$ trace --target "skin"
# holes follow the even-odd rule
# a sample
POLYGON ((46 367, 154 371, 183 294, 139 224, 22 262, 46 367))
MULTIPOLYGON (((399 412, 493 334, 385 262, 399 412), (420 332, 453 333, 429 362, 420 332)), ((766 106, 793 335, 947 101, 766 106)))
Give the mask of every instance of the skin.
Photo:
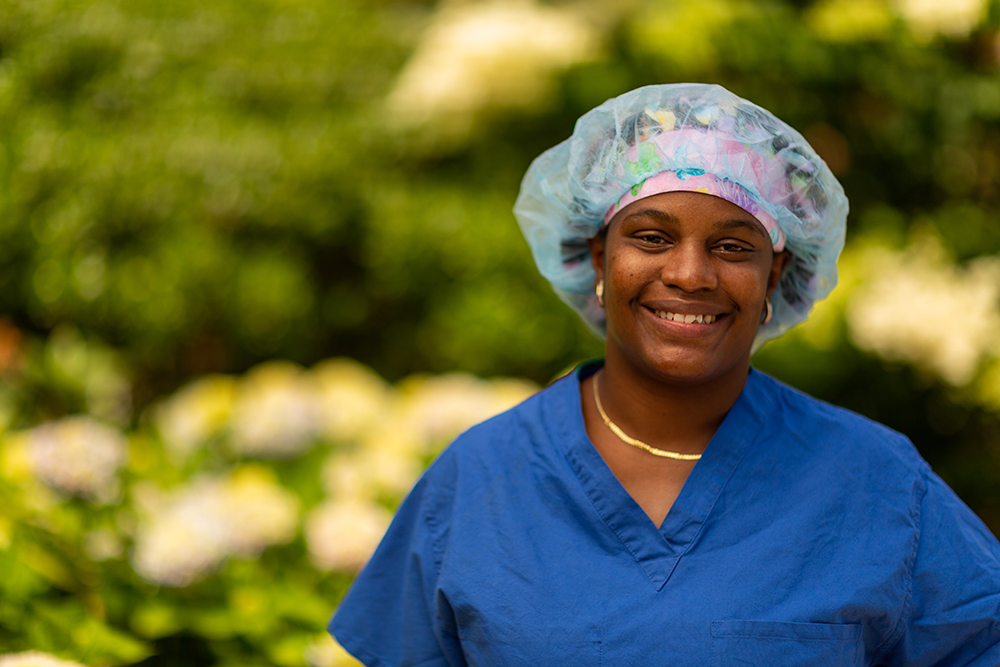
POLYGON ((723 199, 703 193, 670 192, 636 201, 617 213, 603 233, 588 241, 597 281, 603 280, 607 330, 606 356, 603 370, 581 383, 586 428, 592 442, 619 481, 657 526, 661 525, 696 462, 660 458, 620 441, 603 423, 594 404, 591 383, 596 381, 606 413, 625 433, 659 449, 692 454, 702 453, 743 389, 748 376, 752 342, 761 323, 766 298, 772 294, 789 259, 788 252, 775 253, 766 230, 750 213, 723 199), (717 316, 712 324, 682 323, 658 317, 655 311, 717 316))

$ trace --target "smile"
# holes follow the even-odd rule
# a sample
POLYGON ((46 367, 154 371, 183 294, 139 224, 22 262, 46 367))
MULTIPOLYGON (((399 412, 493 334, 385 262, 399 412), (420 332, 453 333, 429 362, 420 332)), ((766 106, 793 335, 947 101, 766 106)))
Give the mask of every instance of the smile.
POLYGON ((654 314, 661 319, 666 319, 682 323, 687 323, 710 324, 715 322, 717 316, 709 314, 682 314, 659 310, 653 310, 654 314))

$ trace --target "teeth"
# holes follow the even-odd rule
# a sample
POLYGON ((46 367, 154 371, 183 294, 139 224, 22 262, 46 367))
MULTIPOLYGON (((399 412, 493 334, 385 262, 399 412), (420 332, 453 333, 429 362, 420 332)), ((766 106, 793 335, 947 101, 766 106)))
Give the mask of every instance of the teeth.
POLYGON ((713 315, 704 315, 700 314, 696 315, 690 314, 686 315, 657 310, 655 313, 657 317, 683 323, 688 323, 711 324, 716 320, 717 316, 713 315))

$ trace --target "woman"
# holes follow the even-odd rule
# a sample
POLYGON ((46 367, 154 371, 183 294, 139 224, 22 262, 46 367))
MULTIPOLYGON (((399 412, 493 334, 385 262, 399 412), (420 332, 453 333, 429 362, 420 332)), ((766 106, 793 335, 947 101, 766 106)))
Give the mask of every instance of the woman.
POLYGON ((607 342, 604 362, 585 365, 521 405, 464 433, 442 454, 409 495, 380 546, 331 621, 330 631, 367 666, 429 665, 973 665, 1000 665, 1000 544, 929 468, 903 436, 863 418, 811 399, 749 368, 751 351, 801 320, 834 285, 848 204, 837 181, 800 135, 766 111, 713 85, 667 85, 642 88, 605 103, 580 119, 571 138, 537 158, 525 177, 515 211, 541 270, 558 292, 607 342))

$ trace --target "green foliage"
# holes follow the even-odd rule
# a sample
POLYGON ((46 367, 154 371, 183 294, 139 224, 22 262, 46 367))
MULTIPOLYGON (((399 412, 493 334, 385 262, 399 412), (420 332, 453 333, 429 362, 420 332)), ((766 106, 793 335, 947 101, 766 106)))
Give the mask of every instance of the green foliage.
MULTIPOLYGON (((350 355, 395 381, 413 372, 470 371, 484 376, 515 375, 542 382, 602 348, 538 275, 510 212, 522 174, 535 156, 568 136, 577 117, 607 98, 645 83, 714 81, 762 105, 802 131, 842 181, 852 203, 842 285, 806 325, 761 350, 754 364, 821 398, 855 409, 902 431, 996 533, 1000 526, 1000 343, 975 343, 963 371, 949 356, 975 326, 999 317, 1000 297, 989 290, 990 261, 1000 253, 1000 3, 990 0, 963 28, 904 13, 889 0, 708 0, 698 3, 646 0, 594 7, 567 1, 537 4, 596 43, 586 56, 563 60, 525 41, 488 48, 501 32, 461 42, 437 62, 437 97, 400 96, 401 83, 456 13, 447 2, 342 0, 178 0, 0 0, 0 434, 0 459, 0 650, 40 649, 91 664, 300 665, 351 574, 321 574, 310 562, 303 533, 253 556, 232 557, 206 578, 177 587, 157 587, 135 574, 131 561, 146 479, 166 489, 185 487, 200 474, 226 477, 245 462, 225 413, 243 385, 229 377, 273 357, 309 364, 330 356, 350 355), (70 414, 86 414, 123 427, 131 439, 120 497, 104 504, 53 496, 24 472, 22 430, 70 414), (178 414, 199 419, 199 447, 186 459, 161 443, 162 398, 193 379, 198 387, 178 414), (946 285, 923 300, 884 298, 902 333, 864 338, 863 304, 893 287, 884 265, 896 266, 905 285, 946 285), (938 253, 925 260, 928 237, 938 253)), ((322 505, 328 493, 315 473, 331 450, 350 458, 365 446, 312 433, 317 448, 267 465, 277 486, 293 490, 303 513, 322 505)), ((390 484, 365 502, 391 508, 401 491, 390 484)))
POLYGON ((852 201, 852 235, 881 224, 871 209, 892 210, 904 223, 923 217, 936 223, 961 259, 1000 250, 996 225, 1000 98, 990 26, 962 38, 919 42, 884 2, 869 0, 860 8, 833 0, 816 3, 715 1, 698 5, 647 1, 607 14, 599 27, 604 52, 558 76, 551 100, 527 106, 480 110, 466 135, 436 142, 433 120, 409 133, 399 129, 416 110, 384 103, 398 74, 436 13, 421 3, 297 2, 16 2, 0 2, 0 210, 0 307, 18 326, 41 334, 65 322, 124 350, 140 404, 201 372, 241 370, 274 355, 307 363, 331 354, 351 354, 394 378, 413 371, 463 368, 484 374, 509 373, 545 380, 575 360, 596 355, 601 349, 537 278, 509 211, 521 175, 531 158, 567 135, 576 116, 609 96, 643 83, 683 80, 719 81, 804 130, 842 177, 852 201))
MULTIPOLYGON (((543 377, 579 347, 580 330, 563 314, 552 315, 552 298, 541 291, 510 215, 510 189, 496 187, 497 176, 455 182, 445 170, 398 164, 403 149, 387 131, 381 100, 406 51, 410 8, 371 12, 366 3, 220 3, 6 2, 1 6, 0 141, 6 148, 0 175, 7 186, 0 198, 0 308, 37 332, 67 321, 125 349, 143 392, 168 388, 197 372, 240 369, 273 354, 308 362, 335 350, 366 358, 395 377, 414 370, 463 367, 482 372, 517 371, 543 377), (495 344, 495 333, 478 341, 463 326, 478 321, 478 331, 494 333, 496 320, 509 321, 519 352, 495 344), (496 291, 483 302, 474 296, 489 285, 496 291)), ((523 166, 510 155, 487 169, 514 174, 523 166)))

